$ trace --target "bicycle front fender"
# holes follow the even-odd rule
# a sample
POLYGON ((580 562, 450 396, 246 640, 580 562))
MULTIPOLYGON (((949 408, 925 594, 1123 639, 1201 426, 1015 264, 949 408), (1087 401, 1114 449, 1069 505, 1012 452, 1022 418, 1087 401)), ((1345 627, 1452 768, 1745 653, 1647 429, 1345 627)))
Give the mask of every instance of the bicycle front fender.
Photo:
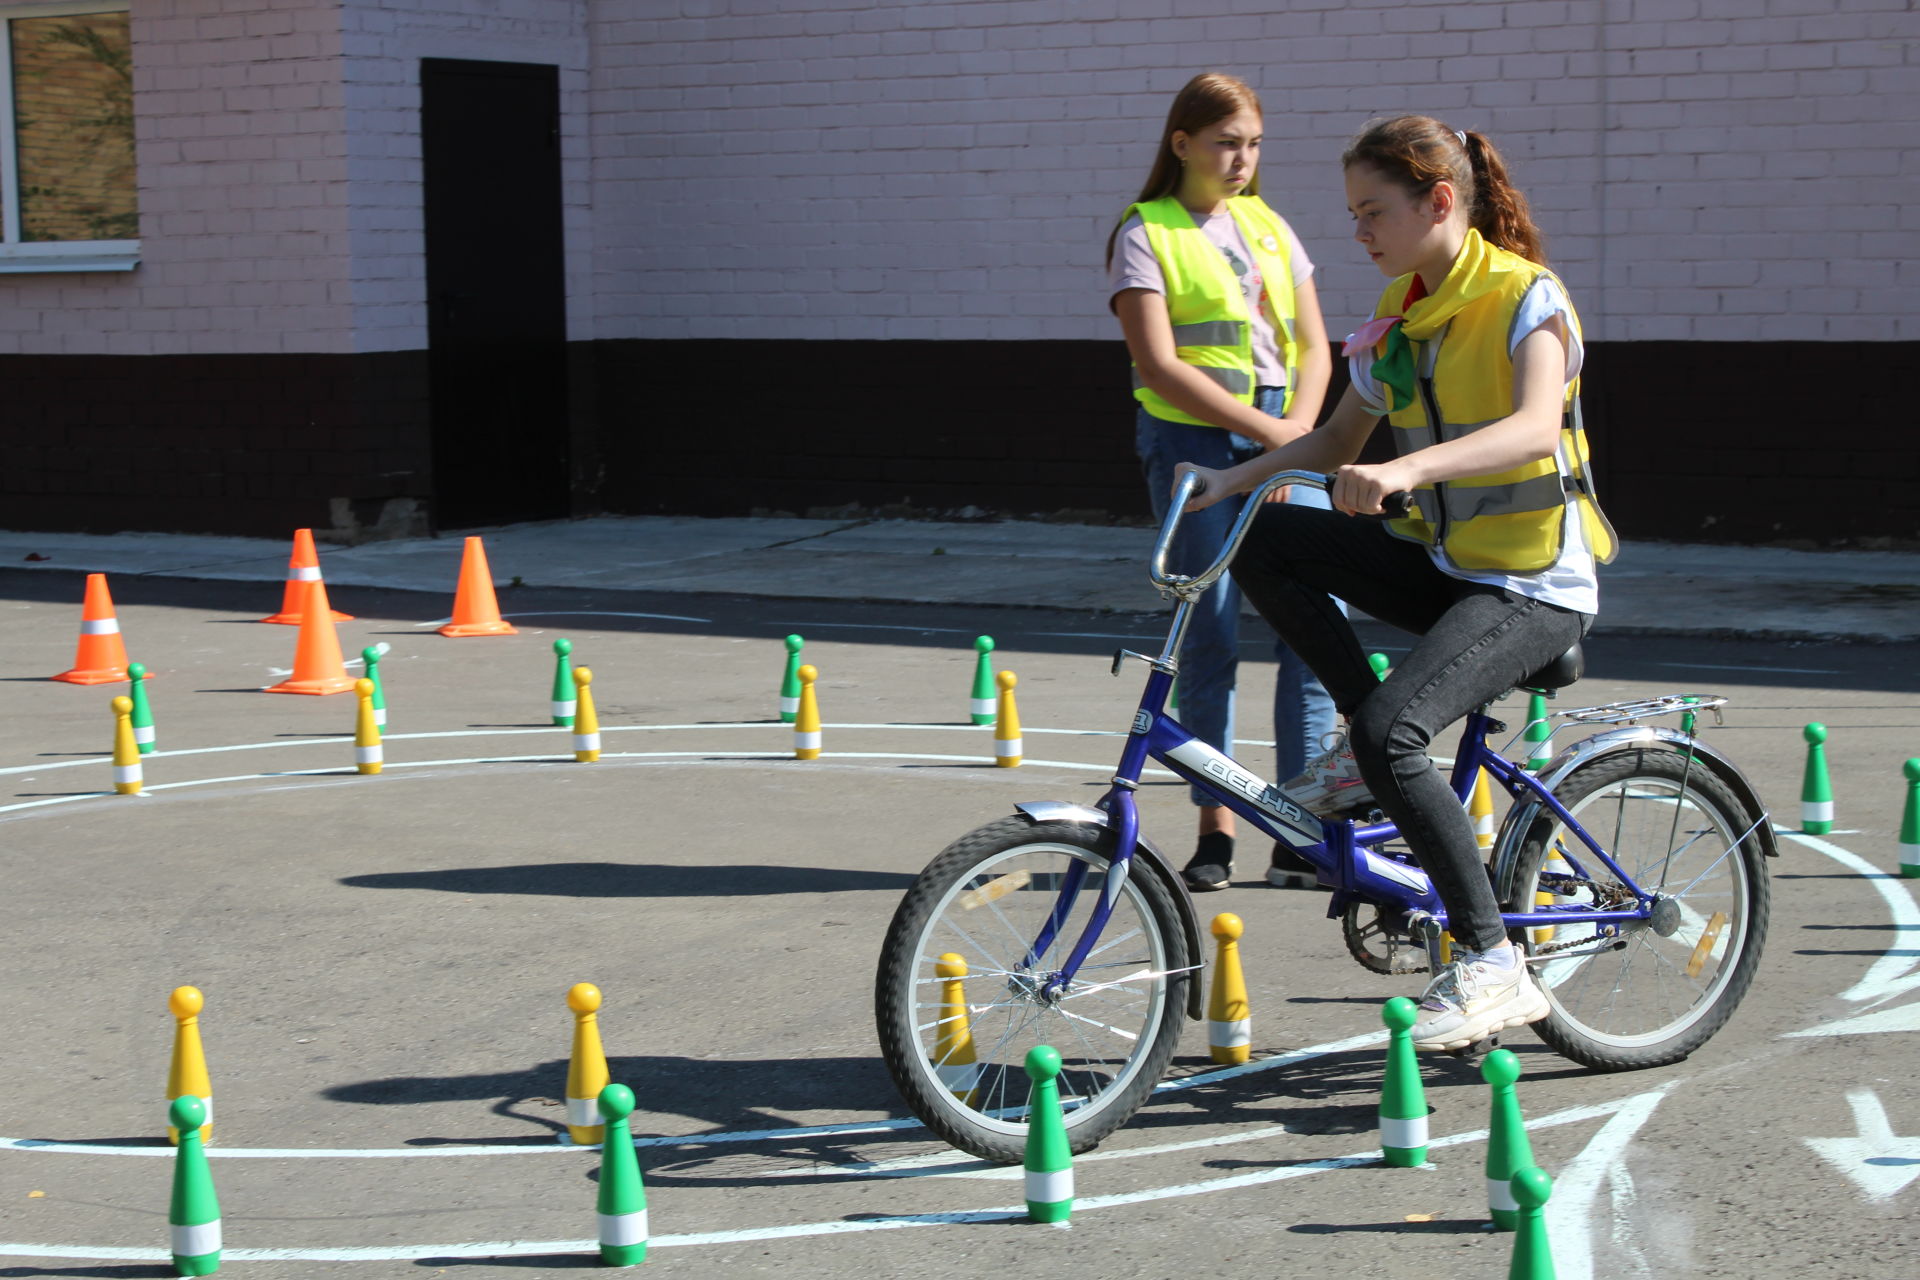
MULTIPOLYGON (((1539 773, 1540 782, 1550 792, 1576 769, 1594 760, 1625 751, 1652 748, 1687 753, 1729 788, 1761 821, 1750 838, 1757 840, 1764 857, 1780 856, 1766 808, 1749 780, 1729 758, 1703 741, 1662 726, 1624 726, 1593 735, 1562 750, 1539 773)), ((1494 882, 1500 902, 1509 902, 1519 852, 1533 823, 1545 807, 1529 793, 1529 798, 1513 807, 1501 828, 1493 854, 1494 882)))
MULTIPOLYGON (((1165 854, 1143 833, 1136 836, 1136 862, 1143 862, 1166 886, 1179 913, 1191 963, 1205 965, 1206 957, 1198 914, 1185 883, 1165 854)), ((1105 811, 1070 802, 1039 801, 1015 804, 1016 811, 1035 823, 1059 821, 1109 827, 1109 816, 1105 811)), ((1204 1018, 1204 984, 1196 970, 1188 984, 1187 1017, 1197 1022, 1204 1018)))

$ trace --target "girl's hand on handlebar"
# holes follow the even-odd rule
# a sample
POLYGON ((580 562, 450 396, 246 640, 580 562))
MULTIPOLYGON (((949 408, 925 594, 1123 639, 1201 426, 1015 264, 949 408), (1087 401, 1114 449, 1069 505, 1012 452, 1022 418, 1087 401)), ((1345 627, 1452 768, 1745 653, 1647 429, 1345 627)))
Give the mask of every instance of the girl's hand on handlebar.
POLYGON ((1330 493, 1332 506, 1348 515, 1379 515, 1383 513, 1383 500, 1392 494, 1413 489, 1417 482, 1402 459, 1380 464, 1346 464, 1333 473, 1334 483, 1330 493))
POLYGON ((1173 479, 1176 492, 1183 475, 1194 472, 1204 484, 1197 494, 1182 509, 1188 512, 1198 511, 1212 505, 1228 495, 1223 472, 1189 463, 1177 464, 1173 479))

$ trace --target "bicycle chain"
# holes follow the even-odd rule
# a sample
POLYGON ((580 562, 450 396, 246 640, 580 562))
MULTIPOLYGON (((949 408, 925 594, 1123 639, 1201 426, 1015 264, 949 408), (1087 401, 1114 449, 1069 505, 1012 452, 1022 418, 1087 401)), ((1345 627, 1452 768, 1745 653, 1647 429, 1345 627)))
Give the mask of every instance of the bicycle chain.
MULTIPOLYGON (((1622 895, 1618 886, 1607 885, 1582 877, 1562 876, 1560 881, 1592 889, 1596 899, 1602 900, 1601 910, 1608 909, 1622 895)), ((1531 955, 1535 957, 1548 955, 1592 944, 1597 940, 1592 937, 1582 937, 1564 943, 1537 945, 1531 955)), ((1399 947, 1383 930, 1382 937, 1387 939, 1387 963, 1393 976, 1428 974, 1432 972, 1430 964, 1408 969, 1393 968, 1393 958, 1399 947)), ((1413 944, 1409 939, 1405 945, 1407 950, 1422 953, 1427 949, 1413 944)), ((1379 972, 1356 957, 1356 961, 1371 971, 1379 972)))

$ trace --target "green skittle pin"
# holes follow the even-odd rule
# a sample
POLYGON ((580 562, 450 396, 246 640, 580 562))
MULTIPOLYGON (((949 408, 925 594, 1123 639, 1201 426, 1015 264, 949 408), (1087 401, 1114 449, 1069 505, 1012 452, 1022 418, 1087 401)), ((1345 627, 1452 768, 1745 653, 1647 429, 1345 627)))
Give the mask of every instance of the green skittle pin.
POLYGON ((1051 1046, 1039 1045, 1028 1051, 1023 1066, 1032 1083, 1028 1109, 1028 1128, 1024 1164, 1025 1197, 1031 1221, 1050 1223, 1065 1223, 1071 1216, 1074 1193, 1071 1151, 1060 1102, 1057 1078, 1062 1067, 1060 1053, 1051 1046))
POLYGON ((1803 831, 1810 834, 1826 834, 1832 831, 1834 818, 1833 797, 1824 746, 1829 733, 1824 725, 1814 721, 1804 727, 1803 736, 1808 745, 1802 788, 1803 831))
POLYGON ((779 718, 781 723, 795 723, 800 708, 801 690, 799 671, 804 640, 799 634, 789 634, 784 641, 787 652, 779 699, 779 718))
POLYGON ((571 660, 572 644, 569 639, 561 638, 552 643, 556 657, 556 666, 551 699, 551 719, 554 726, 574 726, 577 709, 577 689, 573 678, 571 660))
POLYGON ((178 1276, 200 1276, 214 1273, 220 1266, 222 1245, 220 1213, 215 1188, 199 1131, 207 1116, 204 1102, 191 1094, 175 1098, 169 1106, 169 1122, 180 1134, 175 1161, 169 1217, 172 1263, 178 1276))
POLYGON ((997 694, 990 656, 996 645, 990 636, 981 635, 974 642, 977 655, 971 691, 970 720, 973 725, 990 725, 996 722, 997 694))
POLYGON ((134 661, 127 666, 131 687, 130 694, 132 705, 130 720, 138 753, 143 755, 153 753, 157 744, 156 732, 150 702, 145 686, 148 671, 143 664, 134 661))
POLYGON ((1387 1000, 1381 1015, 1390 1035, 1378 1116, 1383 1157, 1388 1165, 1399 1167, 1418 1167, 1426 1162, 1429 1142, 1428 1123, 1429 1111, 1410 1031, 1419 1014, 1415 1002, 1403 996, 1387 1000))
POLYGON ((1521 1062, 1510 1050, 1498 1049, 1488 1055, 1481 1067, 1481 1075, 1492 1087, 1489 1133, 1485 1163, 1485 1177, 1492 1220, 1497 1230, 1513 1231, 1519 1223, 1518 1207, 1513 1198, 1510 1185, 1517 1171, 1533 1164, 1530 1146, 1514 1087, 1521 1073, 1521 1062))
POLYGON ((599 1246, 603 1264, 619 1267, 638 1265, 644 1260, 648 1241, 648 1218, 642 1177, 630 1129, 629 1117, 635 1106, 634 1094, 627 1086, 612 1082, 599 1093, 598 1105, 605 1124, 598 1198, 599 1246))
POLYGON ((384 687, 379 671, 380 647, 376 645, 363 648, 361 655, 364 664, 365 676, 373 682, 373 691, 371 701, 375 725, 383 735, 388 731, 387 706, 384 696, 384 687))

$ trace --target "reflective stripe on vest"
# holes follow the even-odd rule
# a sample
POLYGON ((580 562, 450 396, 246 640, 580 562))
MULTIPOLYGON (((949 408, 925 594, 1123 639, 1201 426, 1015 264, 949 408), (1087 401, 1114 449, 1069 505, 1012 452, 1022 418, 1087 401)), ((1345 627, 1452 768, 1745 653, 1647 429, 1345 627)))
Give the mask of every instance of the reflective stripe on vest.
MULTIPOLYGON (((1178 358, 1216 383, 1243 404, 1252 404, 1256 381, 1245 293, 1225 254, 1199 230, 1191 214, 1172 195, 1130 207, 1122 221, 1138 212, 1163 274, 1166 304, 1178 358)), ((1278 323, 1275 338, 1286 375, 1288 404, 1297 375, 1298 355, 1290 240, 1278 216, 1256 196, 1239 196, 1224 202, 1266 284, 1266 294, 1278 323)), ((1135 368, 1132 380, 1135 399, 1156 418, 1189 424, 1210 425, 1173 406, 1145 383, 1135 368)))
MULTIPOLYGON (((1598 562, 1611 561, 1617 541, 1593 497, 1575 379, 1569 387, 1557 449, 1551 456, 1491 474, 1440 483, 1414 490, 1415 517, 1388 522, 1393 535, 1438 548, 1444 561, 1462 570, 1531 573, 1553 566, 1563 550, 1565 508, 1571 500, 1598 562)), ((1464 437, 1513 413, 1513 367, 1507 341, 1520 304, 1545 269, 1488 244, 1499 271, 1497 288, 1464 308, 1427 340, 1414 342, 1419 393, 1412 402, 1388 415, 1399 454, 1464 437)), ((1389 285, 1375 314, 1397 314, 1409 280, 1405 276, 1389 285)))
MULTIPOLYGON (((1228 392, 1245 401, 1250 401, 1254 386, 1253 375, 1240 370, 1207 366, 1192 366, 1196 372, 1210 379, 1228 392)), ((1137 393, 1147 386, 1136 367, 1132 372, 1132 385, 1137 393)))

